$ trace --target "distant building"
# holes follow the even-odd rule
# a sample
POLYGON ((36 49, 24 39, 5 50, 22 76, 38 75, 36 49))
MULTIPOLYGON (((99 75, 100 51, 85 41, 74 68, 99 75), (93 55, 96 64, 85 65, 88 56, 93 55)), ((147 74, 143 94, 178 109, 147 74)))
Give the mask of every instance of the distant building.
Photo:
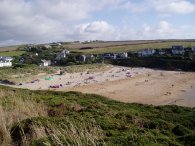
POLYGON ((40 61, 39 66, 43 67, 47 67, 47 66, 51 65, 51 61, 49 60, 41 60, 41 63, 40 61))
POLYGON ((102 56, 103 59, 116 59, 118 54, 110 53, 104 53, 102 56))
POLYGON ((93 56, 95 55, 89 54, 85 55, 80 55, 79 57, 79 61, 84 62, 87 60, 91 60, 96 57, 93 56))
POLYGON ((86 61, 86 55, 80 55, 79 57, 79 61, 84 62, 86 61))
POLYGON ((116 56, 119 58, 128 58, 128 53, 126 52, 122 53, 121 53, 116 56))
POLYGON ((172 46, 172 54, 175 55, 183 55, 185 52, 184 47, 182 46, 172 46))
POLYGON ((60 60, 66 58, 66 55, 71 53, 69 52, 71 51, 69 51, 66 49, 63 50, 57 54, 56 59, 56 60, 60 60))
POLYGON ((139 57, 150 56, 155 55, 153 54, 157 51, 154 49, 144 49, 139 51, 138 50, 138 55, 139 57))
POLYGON ((11 67, 12 66, 12 62, 13 58, 8 56, 0 56, 0 67, 11 67))

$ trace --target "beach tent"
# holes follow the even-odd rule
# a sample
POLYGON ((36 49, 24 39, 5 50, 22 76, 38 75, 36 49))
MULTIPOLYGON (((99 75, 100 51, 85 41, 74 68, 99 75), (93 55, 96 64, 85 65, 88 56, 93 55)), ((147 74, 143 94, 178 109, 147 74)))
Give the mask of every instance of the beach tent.
POLYGON ((45 80, 52 80, 54 78, 52 77, 45 77, 45 80))

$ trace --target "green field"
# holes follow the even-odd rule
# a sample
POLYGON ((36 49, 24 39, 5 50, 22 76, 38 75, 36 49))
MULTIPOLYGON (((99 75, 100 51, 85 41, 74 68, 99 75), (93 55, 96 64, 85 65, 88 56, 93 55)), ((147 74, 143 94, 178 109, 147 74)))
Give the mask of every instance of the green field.
POLYGON ((23 54, 24 53, 26 52, 24 51, 2 51, 4 52, 0 52, 0 56, 19 56, 23 54))
POLYGON ((170 48, 174 45, 183 45, 185 47, 190 47, 195 46, 195 42, 181 42, 175 41, 177 42, 166 42, 154 43, 136 44, 120 46, 105 47, 101 47, 87 50, 80 50, 77 48, 71 48, 70 47, 71 51, 80 52, 87 54, 91 53, 92 54, 107 53, 111 52, 116 53, 132 51, 136 51, 141 49, 150 48, 158 49, 165 48, 170 48))
POLYGON ((155 107, 150 105, 132 104, 123 103, 111 100, 104 97, 92 94, 85 94, 74 92, 69 92, 65 93, 61 92, 43 91, 33 91, 0 86, 0 145, 40 146, 44 146, 48 145, 53 146, 69 146, 73 145, 78 146, 84 146, 89 145, 93 146, 97 145, 102 146, 106 145, 111 146, 115 145, 122 146, 165 146, 169 145, 176 146, 182 146, 186 145, 191 146, 195 145, 195 108, 191 108, 174 106, 159 106, 155 107))

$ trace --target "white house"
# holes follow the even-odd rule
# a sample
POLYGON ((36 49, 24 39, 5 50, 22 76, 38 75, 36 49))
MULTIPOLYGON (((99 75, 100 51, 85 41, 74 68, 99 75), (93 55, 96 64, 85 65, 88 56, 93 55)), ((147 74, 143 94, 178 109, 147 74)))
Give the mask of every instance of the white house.
POLYGON ((66 58, 66 55, 71 53, 69 52, 71 51, 69 51, 66 49, 63 50, 59 53, 57 54, 56 59, 56 60, 60 60, 66 58))
POLYGON ((8 56, 0 56, 0 67, 11 67, 12 66, 12 62, 13 58, 8 56))
POLYGON ((125 52, 120 54, 120 58, 128 58, 128 54, 129 53, 125 52))
POLYGON ((85 62, 87 60, 91 60, 95 58, 95 56, 91 54, 88 54, 84 55, 80 55, 79 57, 79 61, 85 62))
POLYGON ((12 62, 6 62, 0 61, 0 67, 11 67, 12 66, 12 62))
POLYGON ((41 63, 39 63, 39 66, 44 67, 42 66, 46 67, 50 65, 51 65, 51 61, 49 60, 41 60, 41 63))
POLYGON ((138 51, 138 55, 141 57, 142 56, 151 56, 156 52, 155 49, 146 49, 138 51))
POLYGON ((87 61, 86 60, 86 55, 81 55, 80 57, 79 55, 79 60, 83 62, 87 61))
POLYGON ((185 52, 184 47, 182 46, 172 46, 172 54, 177 55, 183 55, 185 52))

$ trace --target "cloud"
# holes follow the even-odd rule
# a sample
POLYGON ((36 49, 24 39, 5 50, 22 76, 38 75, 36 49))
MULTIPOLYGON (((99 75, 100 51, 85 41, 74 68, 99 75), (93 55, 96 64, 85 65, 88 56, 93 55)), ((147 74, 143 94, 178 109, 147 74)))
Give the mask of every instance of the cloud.
POLYGON ((141 40, 145 39, 149 40, 156 39, 188 39, 193 38, 193 33, 195 33, 195 31, 194 27, 188 25, 180 26, 174 26, 168 22, 166 21, 160 21, 157 25, 153 26, 152 26, 148 24, 144 24, 141 29, 136 29, 132 27, 125 27, 121 29, 118 29, 117 34, 113 35, 118 37, 114 39, 121 40, 131 40, 129 39, 136 40, 141 40))
POLYGON ((73 38, 77 40, 111 40, 113 39, 113 35, 115 32, 115 28, 111 25, 104 21, 94 21, 94 22, 82 24, 75 26, 74 31, 69 35, 73 38))
POLYGON ((110 4, 114 4, 117 0, 109 0, 111 1, 102 0, 98 1, 94 0, 39 0, 0 0, 0 41, 17 42, 43 42, 56 41, 68 39, 66 36, 71 28, 71 26, 81 21, 89 19, 92 15, 93 12, 100 10, 106 5, 110 4))
POLYGON ((154 8, 158 13, 166 15, 181 14, 187 14, 191 13, 195 11, 195 5, 189 2, 190 1, 182 0, 166 0, 162 1, 156 0, 157 1, 152 0, 151 3, 153 3, 154 7, 154 8))
POLYGON ((141 1, 125 0, 57 0, 0 0, 0 45, 5 44, 18 44, 19 42, 34 43, 40 43, 57 41, 76 40, 90 40, 94 39, 107 40, 139 39, 146 39, 158 37, 167 38, 171 36, 182 37, 179 33, 182 30, 187 30, 188 33, 184 31, 184 36, 194 37, 193 36, 194 31, 191 31, 194 27, 190 26, 191 30, 187 27, 183 28, 173 26, 167 22, 163 21, 156 26, 152 26, 151 23, 156 23, 151 21, 150 25, 146 24, 140 29, 131 27, 126 24, 128 26, 123 26, 120 22, 121 17, 129 15, 127 11, 131 13, 143 13, 143 15, 147 12, 153 12, 154 14, 167 15, 184 14, 193 13, 195 10, 194 4, 186 0, 145 0, 141 1), (109 14, 117 14, 116 19, 112 22, 115 17, 115 16, 109 14), (108 17, 114 17, 111 19, 109 18, 109 24, 107 20, 108 17), (101 16, 105 13, 105 17, 101 16), (179 35, 173 35, 174 33, 179 35))
POLYGON ((148 10, 149 9, 149 5, 147 4, 150 4, 145 1, 141 2, 136 2, 128 1, 126 2, 125 2, 120 6, 121 8, 133 13, 142 13, 148 10))
POLYGON ((139 2, 127 1, 122 1, 124 2, 119 4, 121 5, 117 8, 121 8, 126 10, 130 12, 137 13, 141 13, 146 12, 153 11, 161 15, 166 15, 168 16, 178 14, 187 14, 195 12, 195 4, 192 3, 186 0, 144 0, 139 2))

